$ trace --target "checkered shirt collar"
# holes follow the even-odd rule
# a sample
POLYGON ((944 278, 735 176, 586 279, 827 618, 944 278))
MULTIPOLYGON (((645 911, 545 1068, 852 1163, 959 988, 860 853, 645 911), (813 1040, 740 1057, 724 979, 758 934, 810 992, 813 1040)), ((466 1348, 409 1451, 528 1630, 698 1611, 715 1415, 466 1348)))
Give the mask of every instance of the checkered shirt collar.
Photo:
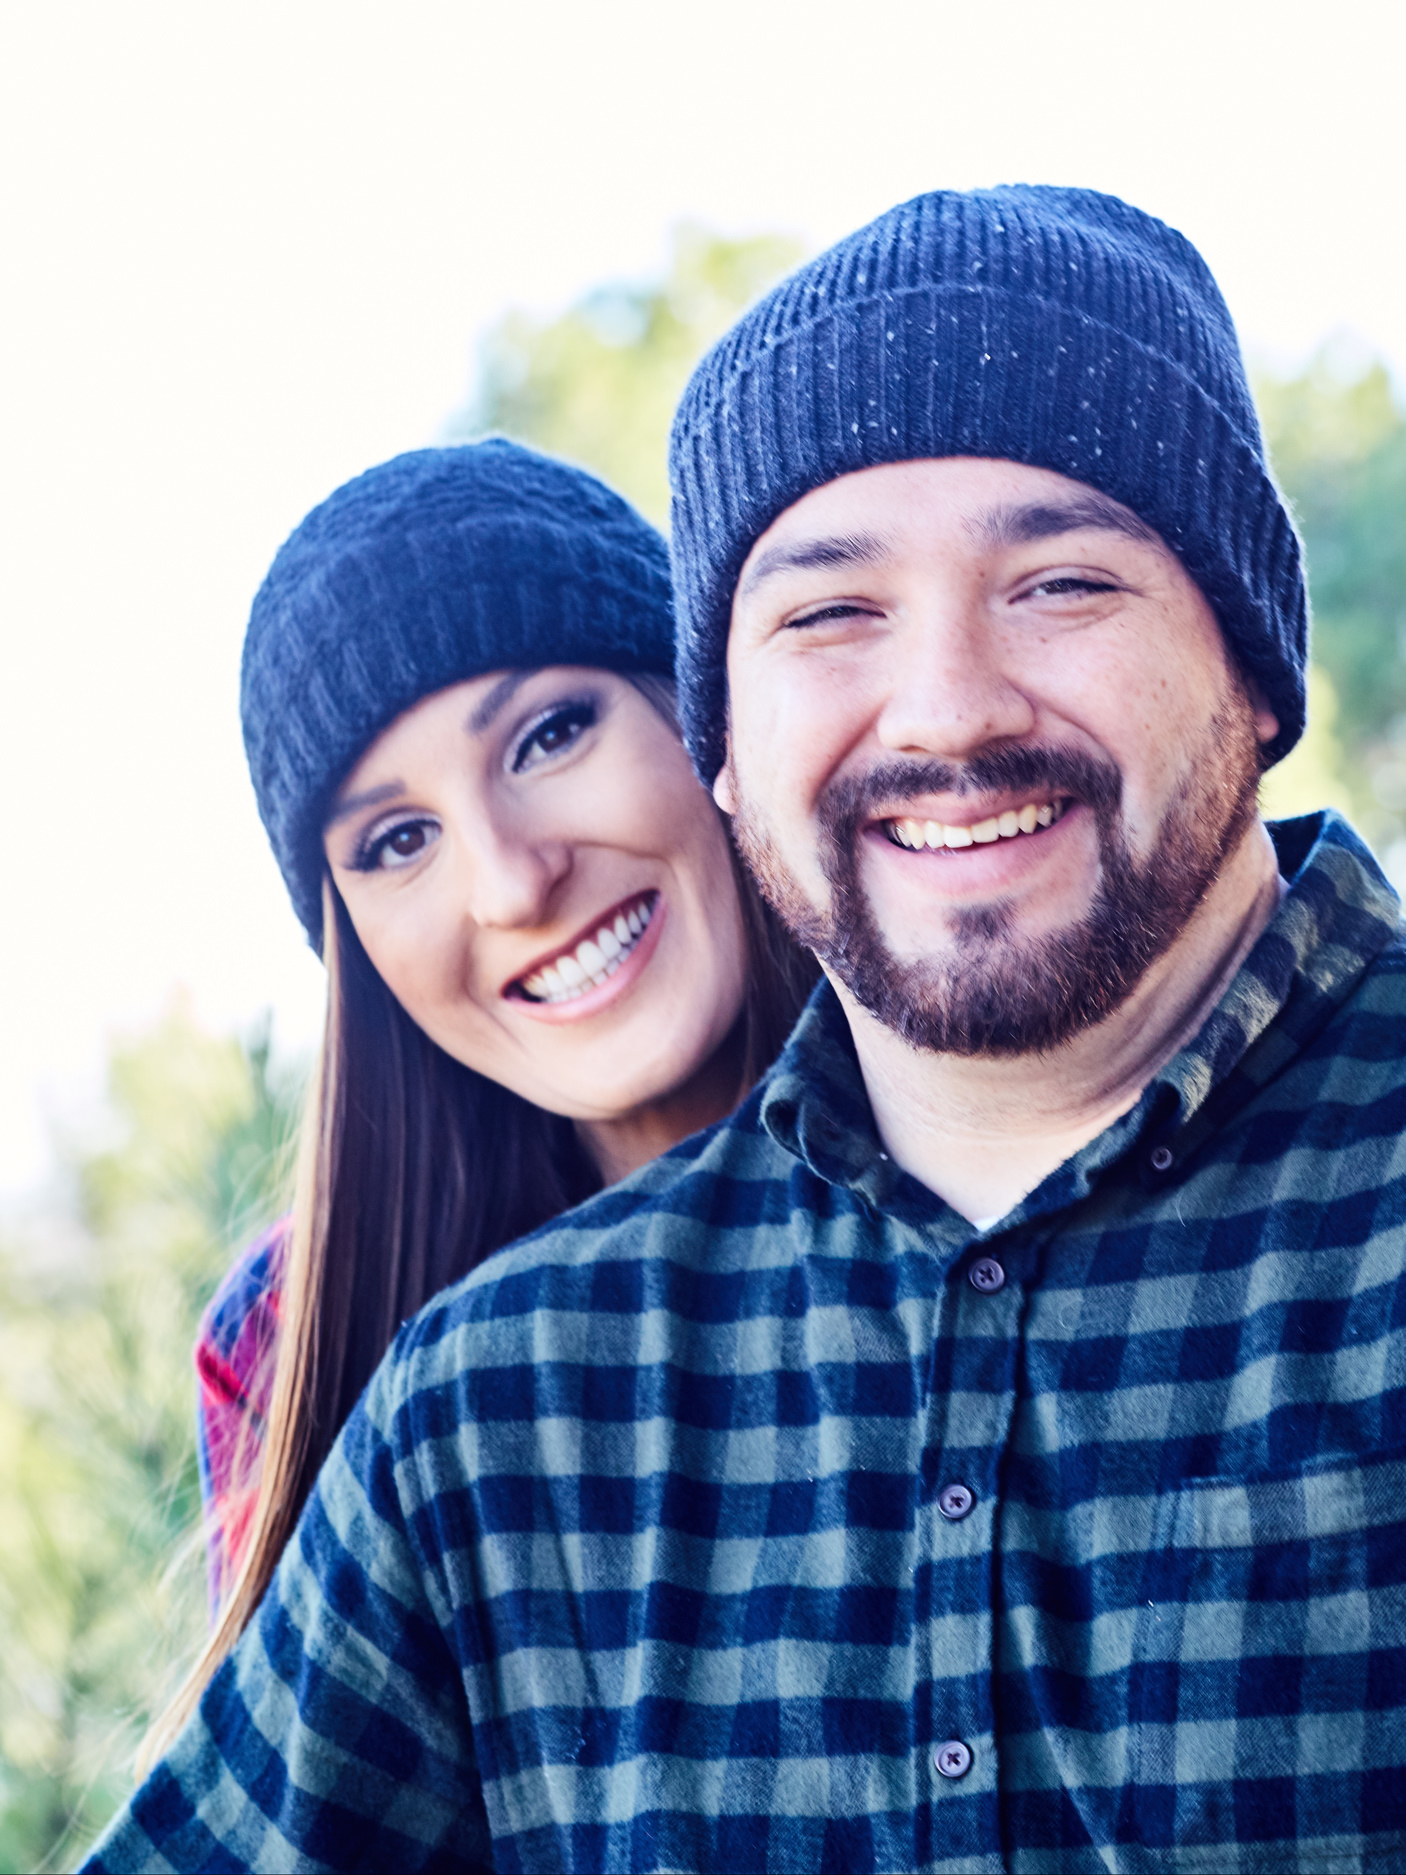
MULTIPOLYGON (((1399 926, 1401 903, 1365 845, 1337 813, 1327 810, 1268 827, 1289 889, 1272 919, 1201 1029, 1154 1077, 1135 1106, 1049 1176, 1001 1222, 1006 1229, 1064 1208, 1088 1195, 1100 1174, 1139 1144, 1166 1143, 1177 1162, 1289 1064, 1344 1002, 1399 926)), ((896 1213, 961 1243, 975 1235, 973 1226, 892 1164, 883 1151, 844 1012, 832 988, 822 979, 768 1080, 761 1100, 760 1121, 774 1141, 826 1183, 851 1189, 874 1210, 896 1213)))

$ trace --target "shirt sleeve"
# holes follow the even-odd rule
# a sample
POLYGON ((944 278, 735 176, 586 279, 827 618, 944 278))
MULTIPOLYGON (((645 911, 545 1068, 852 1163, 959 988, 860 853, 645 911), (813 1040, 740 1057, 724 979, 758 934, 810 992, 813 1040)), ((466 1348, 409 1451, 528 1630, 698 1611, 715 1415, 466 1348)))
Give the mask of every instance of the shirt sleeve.
POLYGON ((194 1352, 197 1375, 197 1445, 212 1616, 242 1562, 258 1488, 280 1326, 284 1267, 291 1221, 284 1217, 242 1254, 225 1278, 201 1321, 194 1352))
POLYGON ((427 1590, 428 1563, 417 1552, 397 1493, 395 1456, 370 1411, 385 1366, 334 1448, 256 1617, 207 1690, 195 1715, 93 1851, 84 1873, 148 1870, 492 1870, 493 1856, 461 1673, 427 1590))

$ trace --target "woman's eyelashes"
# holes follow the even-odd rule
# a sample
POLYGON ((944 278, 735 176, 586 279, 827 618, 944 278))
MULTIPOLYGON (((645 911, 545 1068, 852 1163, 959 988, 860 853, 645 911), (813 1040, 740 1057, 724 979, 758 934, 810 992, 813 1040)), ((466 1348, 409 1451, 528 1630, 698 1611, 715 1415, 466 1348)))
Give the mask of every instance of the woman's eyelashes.
MULTIPOLYGON (((509 773, 518 776, 569 752, 599 719, 602 711, 596 698, 583 697, 556 702, 534 715, 510 741, 505 762, 509 773)), ((441 836, 440 820, 426 814, 391 814, 374 821, 357 841, 347 864, 352 870, 368 873, 414 865, 441 836)))
POLYGON ((559 755, 574 745, 585 731, 595 724, 599 716, 599 707, 595 699, 582 698, 555 704, 532 720, 513 745, 509 766, 512 772, 517 774, 559 755))
POLYGON ((357 845, 351 863, 354 870, 365 872, 401 867, 414 863, 439 836, 438 822, 423 818, 410 818, 372 827, 357 845))

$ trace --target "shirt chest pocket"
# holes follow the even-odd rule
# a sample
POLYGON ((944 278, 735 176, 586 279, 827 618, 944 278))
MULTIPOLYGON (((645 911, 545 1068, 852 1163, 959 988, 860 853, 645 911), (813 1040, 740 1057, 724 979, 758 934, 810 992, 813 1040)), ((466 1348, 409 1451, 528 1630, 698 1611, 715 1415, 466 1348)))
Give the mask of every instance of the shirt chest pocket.
POLYGON ((1148 1847, 1180 1850, 1174 1866, 1200 1867, 1193 1849, 1221 1844, 1312 1842, 1339 1867, 1355 1867, 1365 1839, 1377 1851, 1406 1843, 1406 1453, 1394 1451, 1351 1462, 1337 1460, 1290 1474, 1189 1481, 1159 1503, 1128 1689, 1136 1836, 1148 1847))

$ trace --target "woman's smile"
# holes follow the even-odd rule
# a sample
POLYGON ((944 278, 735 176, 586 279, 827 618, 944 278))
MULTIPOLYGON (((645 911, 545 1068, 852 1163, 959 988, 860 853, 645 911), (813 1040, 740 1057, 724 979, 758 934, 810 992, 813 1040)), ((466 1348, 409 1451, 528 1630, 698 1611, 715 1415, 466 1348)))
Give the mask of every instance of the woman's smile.
POLYGON ((593 1015, 630 992, 653 954, 666 917, 660 892, 655 890, 634 893, 588 925, 582 934, 508 984, 503 995, 541 1019, 566 1022, 593 1015))

